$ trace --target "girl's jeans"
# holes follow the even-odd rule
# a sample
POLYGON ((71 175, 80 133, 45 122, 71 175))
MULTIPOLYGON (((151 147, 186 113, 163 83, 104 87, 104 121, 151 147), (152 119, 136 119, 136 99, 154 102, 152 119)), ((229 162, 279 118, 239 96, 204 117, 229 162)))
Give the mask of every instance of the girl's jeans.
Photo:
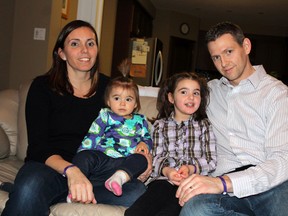
POLYGON ((110 157, 100 151, 94 150, 85 150, 76 154, 73 159, 73 163, 83 172, 85 176, 91 180, 91 182, 94 181, 94 185, 103 185, 107 179, 111 176, 118 170, 123 170, 129 175, 130 179, 136 178, 147 169, 147 161, 146 157, 140 154, 133 154, 129 156, 125 157, 115 158, 110 157))

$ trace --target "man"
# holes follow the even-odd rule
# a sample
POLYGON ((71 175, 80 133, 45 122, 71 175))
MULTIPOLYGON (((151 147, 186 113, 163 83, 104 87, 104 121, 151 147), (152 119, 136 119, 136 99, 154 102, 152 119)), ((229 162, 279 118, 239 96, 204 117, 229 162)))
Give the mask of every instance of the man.
POLYGON ((208 83, 211 89, 208 116, 212 123, 217 142, 217 167, 211 176, 192 175, 181 183, 176 194, 182 207, 181 216, 248 215, 275 215, 280 216, 288 214, 288 111, 288 88, 280 81, 267 74, 262 66, 252 66, 249 59, 249 54, 251 50, 251 41, 245 37, 239 26, 228 22, 223 22, 214 26, 207 32, 206 39, 208 49, 215 66, 223 77, 219 80, 213 80, 208 83))

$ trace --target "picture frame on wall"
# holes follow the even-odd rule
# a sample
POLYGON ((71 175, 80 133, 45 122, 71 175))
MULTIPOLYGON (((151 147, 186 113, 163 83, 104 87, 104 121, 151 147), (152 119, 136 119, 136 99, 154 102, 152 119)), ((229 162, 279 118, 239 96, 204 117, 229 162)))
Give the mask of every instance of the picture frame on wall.
POLYGON ((68 14, 69 4, 69 0, 62 0, 62 16, 61 14, 62 18, 67 19, 68 19, 68 14))

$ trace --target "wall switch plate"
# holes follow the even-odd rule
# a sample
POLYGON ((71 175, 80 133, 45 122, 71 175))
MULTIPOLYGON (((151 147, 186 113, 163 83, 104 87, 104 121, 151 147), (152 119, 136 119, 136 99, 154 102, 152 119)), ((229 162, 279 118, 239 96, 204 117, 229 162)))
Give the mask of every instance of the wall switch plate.
POLYGON ((36 40, 45 40, 46 30, 45 28, 34 28, 34 35, 33 39, 36 40))

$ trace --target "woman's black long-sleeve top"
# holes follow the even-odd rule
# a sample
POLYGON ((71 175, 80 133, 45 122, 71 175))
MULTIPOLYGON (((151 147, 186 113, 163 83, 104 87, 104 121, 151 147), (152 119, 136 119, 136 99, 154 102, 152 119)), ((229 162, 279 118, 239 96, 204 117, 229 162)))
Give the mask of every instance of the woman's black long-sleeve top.
POLYGON ((98 80, 98 85, 96 93, 89 98, 85 99, 76 97, 72 95, 60 95, 49 88, 47 76, 40 76, 34 79, 29 90, 26 103, 26 119, 28 138, 28 144, 27 155, 25 161, 32 160, 45 163, 48 158, 53 155, 60 155, 66 160, 71 162, 71 161, 94 119, 96 118, 100 110, 104 105, 103 97, 106 85, 108 84, 109 78, 102 74, 100 74, 98 80))

